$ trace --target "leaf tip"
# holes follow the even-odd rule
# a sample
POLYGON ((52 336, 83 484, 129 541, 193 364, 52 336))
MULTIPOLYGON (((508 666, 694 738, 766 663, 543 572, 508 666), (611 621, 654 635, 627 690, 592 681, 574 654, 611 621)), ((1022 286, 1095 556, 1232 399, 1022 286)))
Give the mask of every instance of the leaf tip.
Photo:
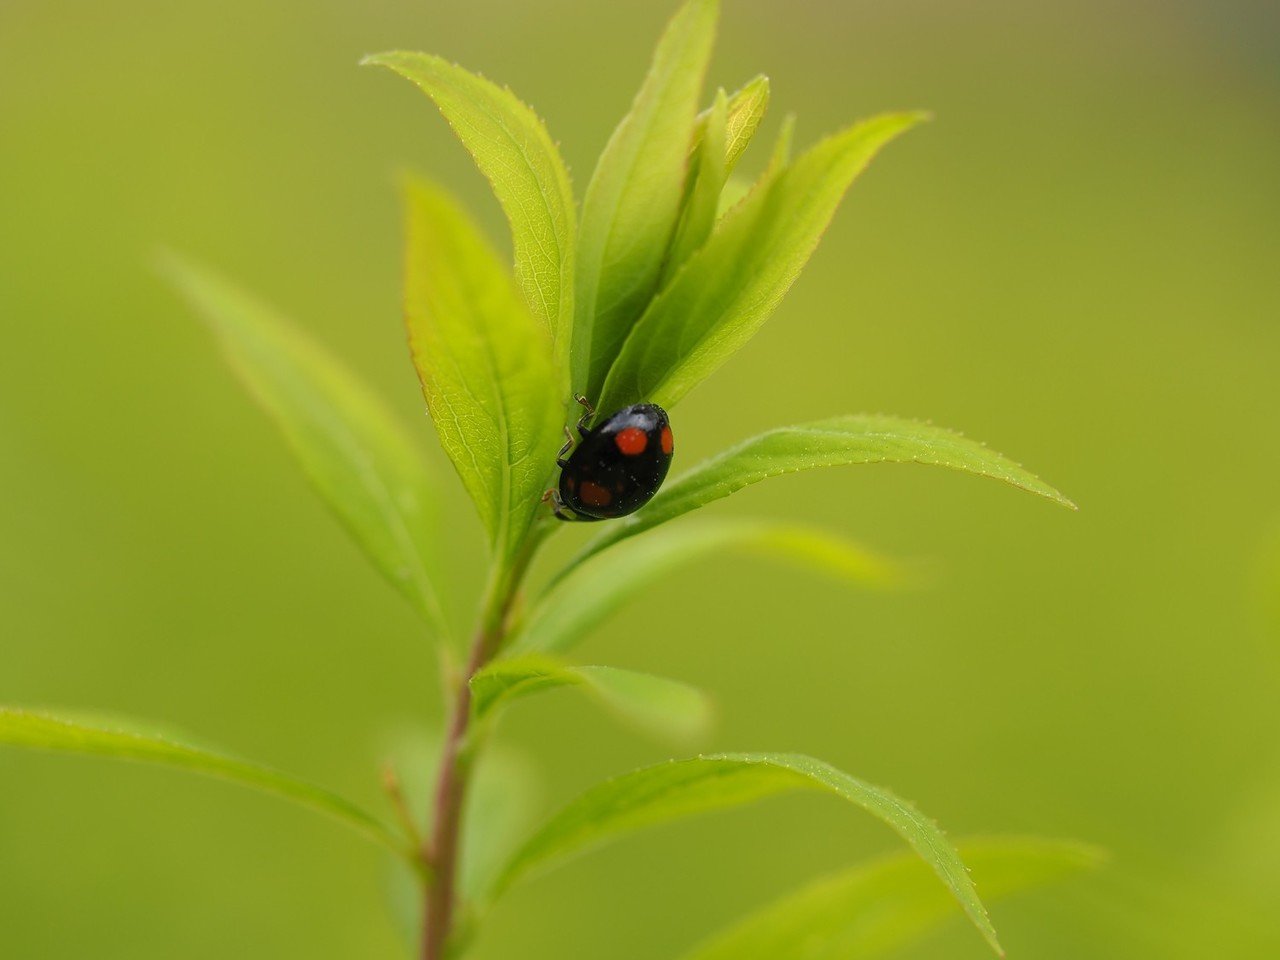
POLYGON ((363 56, 358 62, 359 66, 372 66, 383 67, 422 86, 423 81, 419 79, 419 74, 432 68, 438 68, 442 62, 440 57, 422 52, 402 50, 389 50, 363 56))
POLYGON ((962 902, 963 908, 985 941, 998 958, 1006 958, 1006 953, 998 938, 985 904, 975 898, 975 902, 971 904, 962 902))
MULTIPOLYGON (((174 291, 194 306, 200 306, 202 292, 218 283, 213 274, 188 257, 165 246, 159 246, 153 250, 147 259, 156 277, 165 283, 174 291)), ((198 310, 202 318, 205 319, 205 310, 198 310)))
POLYGON ((185 258, 166 246, 158 246, 153 249, 146 258, 147 264, 156 277, 176 287, 181 281, 182 275, 190 269, 189 265, 185 258))
POLYGON ((1079 512, 1079 507, 1076 502, 1067 497, 1054 487, 1040 480, 1038 485, 1030 490, 1049 500, 1074 512, 1079 512))
POLYGON ((888 139, 893 139, 902 134, 923 124, 931 122, 934 118, 932 111, 916 109, 888 113, 879 115, 891 125, 891 133, 888 139))
POLYGON ((661 44, 668 40, 690 32, 694 29, 693 24, 701 22, 704 27, 714 29, 718 22, 720 13, 720 0, 688 0, 677 11, 668 22, 661 44))
POLYGON ((367 54, 358 61, 358 66, 382 66, 399 72, 401 69, 400 62, 409 58, 415 58, 425 60, 432 60, 439 59, 428 54, 404 50, 388 50, 375 53, 367 54))
POLYGON ((367 54, 359 59, 358 66, 378 66, 391 67, 391 61, 398 56, 401 55, 399 51, 385 51, 376 53, 367 54))

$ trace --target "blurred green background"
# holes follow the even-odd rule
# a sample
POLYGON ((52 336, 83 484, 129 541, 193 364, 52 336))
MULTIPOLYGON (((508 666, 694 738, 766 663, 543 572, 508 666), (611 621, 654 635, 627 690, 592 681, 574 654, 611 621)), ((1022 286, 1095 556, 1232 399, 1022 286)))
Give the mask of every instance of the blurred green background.
MULTIPOLYGON (((931 418, 1007 451, 1081 503, 1076 515, 998 485, 919 467, 846 468, 769 482, 713 509, 827 523, 884 551, 929 563, 929 587, 901 594, 857 593, 753 560, 727 557, 664 586, 660 601, 637 605, 583 651, 584 658, 684 678, 714 692, 723 717, 707 748, 800 750, 897 789, 957 835, 999 831, 1085 838, 1112 850, 1107 871, 994 908, 1012 958, 1280 956, 1280 428, 1280 15, 1271 0, 1088 0, 1066 4, 728 0, 712 80, 730 87, 763 70, 775 83, 766 137, 795 109, 802 143, 880 108, 931 107, 937 121, 894 145, 856 186, 806 274, 757 340, 678 409, 679 467, 768 426, 860 409, 931 418)), ((545 115, 582 188, 597 152, 626 107, 673 3, 477 0, 465 5, 382 0, 3 1, 0 28, 0 702, 110 710, 165 720, 378 806, 377 765, 397 731, 437 722, 435 658, 413 618, 310 493, 272 429, 234 383, 200 326, 149 271, 151 252, 166 245, 211 263, 279 305, 376 383, 435 450, 399 329, 396 168, 410 163, 455 187, 506 242, 499 209, 428 101, 402 81, 355 65, 361 54, 399 46, 440 52, 511 86, 545 115)), ((320 819, 234 787, 108 762, 0 751, 0 956, 7 958, 399 957, 401 947, 382 894, 385 865, 374 849, 320 819)), ((523 886, 493 916, 476 956, 666 958, 720 923, 816 874, 898 846, 888 830, 838 803, 810 795, 660 829, 523 886)), ((600 777, 672 754, 601 717, 578 697, 556 695, 519 706, 502 739, 539 771, 538 809, 551 807, 600 777)), ((473 596, 481 575, 479 526, 440 456, 455 524, 447 533, 460 594, 473 596)), ((982 958, 981 939, 957 922, 910 957, 982 958)))

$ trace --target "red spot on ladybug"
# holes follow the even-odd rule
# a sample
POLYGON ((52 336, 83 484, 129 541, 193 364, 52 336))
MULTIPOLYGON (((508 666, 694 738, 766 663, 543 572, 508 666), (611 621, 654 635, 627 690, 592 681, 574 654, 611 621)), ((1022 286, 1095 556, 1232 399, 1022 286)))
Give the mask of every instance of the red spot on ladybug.
POLYGON ((591 481, 583 481, 580 486, 579 496, 586 505, 594 507, 605 507, 613 501, 613 494, 606 488, 591 481))
POLYGON ((673 451, 673 435, 670 426, 665 426, 662 430, 660 439, 662 452, 669 456, 673 451))
POLYGON ((615 436, 615 444, 624 455, 631 456, 638 456, 644 452, 648 444, 648 437, 645 431, 636 427, 628 427, 618 432, 615 436))

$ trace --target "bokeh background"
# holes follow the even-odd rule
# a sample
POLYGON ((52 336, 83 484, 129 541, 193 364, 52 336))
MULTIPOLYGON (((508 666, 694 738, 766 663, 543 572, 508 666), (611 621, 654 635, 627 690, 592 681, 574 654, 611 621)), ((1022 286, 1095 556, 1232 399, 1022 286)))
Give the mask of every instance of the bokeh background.
MULTIPOLYGON (((931 418, 1011 453, 1080 502, 1078 515, 996 484, 918 467, 848 468, 771 481, 713 509, 825 523, 931 571, 923 590, 863 594, 750 559, 727 557, 687 573, 613 623, 582 657, 687 679, 715 693, 722 719, 711 740, 684 747, 807 751, 912 798, 953 833, 1022 832, 1093 840, 1113 853, 1107 870, 994 908, 1012 958, 1280 956, 1280 272, 1280 16, 1270 0, 1078 0, 1067 4, 728 0, 712 79, 731 88, 760 70, 775 82, 765 138, 795 109, 801 144, 880 108, 931 107, 937 121, 895 144, 856 186, 806 274, 760 336, 676 411, 683 465, 765 427, 862 409, 931 418)), ((378 763, 393 740, 437 723, 436 662, 414 619, 312 496, 270 426, 240 391, 197 323, 153 275, 148 260, 163 245, 209 262, 275 302, 372 380, 435 450, 399 329, 396 168, 412 164, 457 188, 505 243, 498 207, 426 99, 401 80, 355 65, 361 54, 399 46, 441 52, 510 85, 544 114, 581 185, 637 84, 671 3, 485 0, 454 4, 384 0, 5 1, 0 6, 0 702, 110 710, 166 721, 379 806, 378 763)), ((401 957, 378 852, 321 819, 234 787, 112 762, 4 752, 0 754, 0 956, 11 958, 401 957)), ((801 796, 650 832, 522 887, 494 914, 475 956, 666 958, 714 927, 814 875, 898 846, 887 829, 837 802, 801 796)), ((523 704, 504 728, 503 747, 536 775, 535 814, 604 776, 671 755, 566 693, 523 704)), ((457 593, 472 597, 482 575, 479 530, 457 484, 447 483, 457 593)), ((958 921, 909 957, 982 958, 981 940, 958 921)))

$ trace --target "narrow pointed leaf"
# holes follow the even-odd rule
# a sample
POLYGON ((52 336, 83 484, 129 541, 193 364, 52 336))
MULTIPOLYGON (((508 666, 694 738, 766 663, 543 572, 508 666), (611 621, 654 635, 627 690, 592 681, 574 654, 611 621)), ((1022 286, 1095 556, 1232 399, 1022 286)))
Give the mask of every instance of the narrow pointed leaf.
POLYGON ((545 823, 516 853, 497 882, 495 896, 522 877, 641 829, 696 814, 740 805, 770 796, 799 791, 819 791, 834 794, 878 817, 895 830, 935 872, 997 954, 1000 950, 996 935, 959 854, 934 823, 888 790, 863 782, 823 762, 798 754, 714 754, 644 768, 592 787, 545 823))
POLYGON ((332 792, 261 765, 164 736, 142 732, 142 725, 133 722, 84 721, 47 713, 0 706, 0 744, 40 750, 111 757, 182 769, 252 787, 287 799, 338 820, 403 856, 406 844, 381 821, 332 792))
POLYGON ((370 56, 362 62, 386 67, 417 85, 432 99, 492 186, 509 222, 513 240, 516 280, 534 317, 545 325, 554 342, 559 363, 566 365, 573 320, 573 255, 575 243, 575 208, 569 176, 558 149, 538 115, 507 89, 436 56, 420 53, 397 51, 370 56))
POLYGON ((675 739, 685 739, 706 730, 711 718, 711 705, 705 695, 691 686, 651 675, 604 666, 577 666, 542 655, 524 655, 493 662, 472 678, 473 709, 476 720, 483 720, 513 700, 540 691, 566 687, 579 687, 619 716, 655 733, 675 739))
MULTIPOLYGON (((916 857, 900 854, 867 863, 818 881, 758 911, 684 955, 680 960, 869 960, 916 941, 961 912, 957 902, 940 887, 928 867, 916 857)), ((986 903, 1053 883, 1101 864, 1105 858, 1097 849, 1076 843, 1032 838, 989 838, 957 843, 958 849, 986 903)))
POLYGON ((516 547, 536 510, 545 480, 553 467, 562 421, 548 333, 529 313, 501 262, 461 208, 441 190, 421 180, 406 182, 407 244, 405 311, 412 355, 422 383, 424 396, 443 445, 477 507, 497 556, 506 556, 516 547))
POLYGON ((611 410, 639 401, 652 401, 669 409, 745 343, 767 319, 806 264, 848 187, 884 144, 922 120, 922 114, 883 114, 817 144, 726 215, 711 239, 688 260, 684 268, 635 323, 610 370, 600 398, 600 409, 611 410))
POLYGON ((847 539, 818 528, 774 521, 726 519, 677 526, 582 565, 568 565, 569 572, 540 598, 513 641, 513 650, 566 651, 580 642, 631 599, 650 595, 655 582, 675 571, 700 562, 721 551, 734 550, 786 560, 839 579, 870 585, 889 585, 897 579, 897 570, 889 563, 847 539))
POLYGON ((572 386, 596 398, 610 364, 653 292, 678 218, 702 85, 710 57, 718 13, 718 0, 689 0, 672 19, 658 45, 648 73, 631 108, 606 145, 586 191, 578 244, 575 324, 572 366, 572 386))
POLYGON ((375 564, 442 636, 448 632, 439 592, 440 564, 437 531, 437 497, 422 450, 408 437, 379 399, 328 353, 261 302, 209 272, 170 255, 161 262, 164 273, 212 330, 234 371, 279 428, 308 478, 375 564))
POLYGON ((727 123, 728 99, 721 88, 703 130, 703 138, 695 154, 690 186, 663 271, 663 282, 673 275, 695 250, 703 245, 715 225, 720 196, 728 174, 727 159, 727 123))
POLYGON ((581 555, 583 559, 619 541, 771 477, 815 468, 852 464, 892 462, 930 464, 996 479, 1074 509, 1074 504, 1048 484, 1005 457, 957 433, 926 423, 878 415, 849 415, 771 430, 748 440, 700 464, 665 485, 664 489, 641 511, 613 524, 612 529, 590 543, 581 555))

